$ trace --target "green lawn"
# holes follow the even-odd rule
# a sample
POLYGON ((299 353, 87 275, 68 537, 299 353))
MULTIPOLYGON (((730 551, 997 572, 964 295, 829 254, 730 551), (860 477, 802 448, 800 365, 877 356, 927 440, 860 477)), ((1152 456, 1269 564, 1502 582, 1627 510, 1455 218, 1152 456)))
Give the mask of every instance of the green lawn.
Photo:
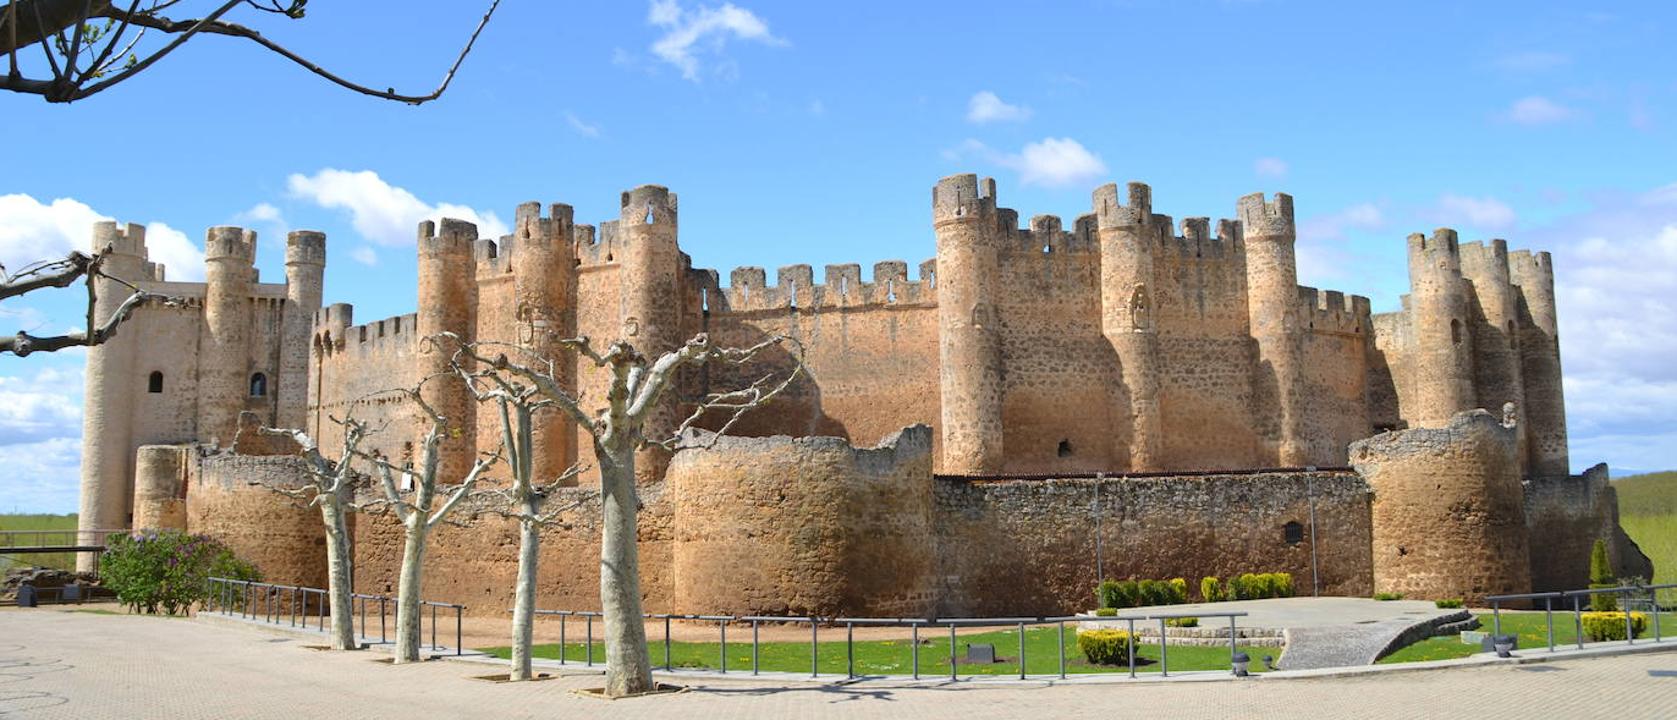
MULTIPOLYGON (((855 673, 871 675, 887 674, 908 675, 912 670, 912 642, 905 627, 903 640, 855 641, 855 673)), ((959 636, 956 652, 964 658, 967 643, 994 643, 999 662, 979 665, 959 662, 959 675, 1016 675, 1019 649, 1017 629, 959 636)), ((812 667, 808 642, 765 642, 760 645, 760 667, 761 671, 808 673, 812 667)), ((1038 627, 1025 632, 1026 673, 1045 676, 1060 672, 1055 627, 1038 627)), ((1170 671, 1229 670, 1230 653, 1228 646, 1204 647, 1174 645, 1167 648, 1170 671)), ((949 643, 946 629, 933 628, 921 630, 920 671, 923 676, 949 675, 949 643)), ((718 642, 672 642, 670 663, 676 667, 717 669, 721 666, 718 642)), ((821 674, 843 675, 848 670, 843 628, 823 629, 818 660, 821 674)), ((749 626, 730 626, 727 665, 730 672, 751 670, 752 654, 749 626)), ((1129 668, 1088 665, 1077 648, 1074 628, 1067 626, 1064 636, 1067 673, 1127 672, 1129 668)), ((1157 644, 1138 646, 1137 672, 1160 672, 1157 644)), ((1280 656, 1280 648, 1240 646, 1252 659, 1251 671, 1262 672, 1262 656, 1280 656)), ((564 649, 567 662, 583 662, 588 648, 582 642, 567 642, 564 649)), ((651 657, 655 666, 664 666, 662 638, 651 638, 651 657)), ((536 658, 558 659, 559 644, 537 645, 536 658)), ((509 657, 509 647, 480 649, 501 659, 509 657)), ((604 657, 603 643, 594 643, 594 661, 599 664, 604 657)), ((579 635, 583 628, 572 629, 579 635)))
MULTIPOLYGON (((1455 635, 1430 638, 1403 648, 1378 661, 1379 664, 1399 663, 1462 658, 1481 652, 1480 646, 1465 644, 1455 635)), ((1548 647, 1546 616, 1543 612, 1505 612, 1501 613, 1502 633, 1519 635, 1519 647, 1527 649, 1548 647)), ((1557 611, 1553 615, 1555 641, 1558 647, 1575 643, 1577 636, 1573 613, 1557 611)), ((1661 614, 1659 626, 1662 637, 1677 635, 1677 617, 1661 614)), ((1491 613, 1474 613, 1481 623, 1479 630, 1488 633, 1493 631, 1493 617, 1491 613)), ((1637 637, 1654 637, 1651 617, 1650 627, 1637 637)))
MULTIPOLYGON (((1628 477, 1611 482, 1618 496, 1622 527, 1654 563, 1656 584, 1677 583, 1677 472, 1662 472, 1628 477)), ((1662 594, 1661 602, 1669 602, 1673 599, 1662 594)))
MULTIPOLYGON (((60 515, 46 514, 0 514, 0 531, 39 530, 74 530, 77 526, 77 514, 60 515)), ((15 565, 20 566, 35 565, 66 569, 75 569, 75 559, 73 554, 65 553, 21 555, 7 555, 0 549, 0 573, 15 565)))

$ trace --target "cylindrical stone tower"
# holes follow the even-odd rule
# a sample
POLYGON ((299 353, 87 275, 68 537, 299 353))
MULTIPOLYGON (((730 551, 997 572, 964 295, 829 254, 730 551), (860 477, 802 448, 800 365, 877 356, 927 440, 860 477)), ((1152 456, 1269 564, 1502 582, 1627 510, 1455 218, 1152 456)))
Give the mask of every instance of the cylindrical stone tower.
POLYGON ((250 365, 249 333, 252 325, 251 287, 254 271, 253 266, 257 236, 255 232, 232 226, 217 226, 209 229, 206 239, 206 285, 203 314, 204 322, 199 348, 198 401, 198 440, 222 447, 231 446, 237 433, 239 416, 249 395, 250 365))
POLYGON ((1479 604, 1486 595, 1526 593, 1531 590, 1530 559, 1523 490, 1515 456, 1517 445, 1514 428, 1505 426, 1483 409, 1457 414, 1441 428, 1418 428, 1381 434, 1350 445, 1350 460, 1372 489, 1373 571, 1376 591, 1402 593, 1413 599, 1460 599, 1479 604))
POLYGON ((1092 197, 1099 241, 1102 332, 1119 359, 1122 386, 1114 389, 1114 422, 1127 426, 1127 432, 1115 427, 1112 457, 1130 471, 1154 471, 1164 468, 1163 428, 1159 394, 1157 335, 1153 319, 1154 299, 1154 247, 1161 229, 1153 223, 1150 188, 1146 184, 1128 183, 1128 205, 1118 197, 1116 184, 1107 184, 1095 190, 1092 197))
MULTIPOLYGON (((475 340, 476 297, 474 247, 478 230, 472 223, 444 217, 439 228, 430 221, 421 222, 418 235, 418 304, 416 324, 420 339, 419 376, 428 379, 422 387, 421 397, 445 419, 451 430, 440 444, 439 483, 457 483, 469 472, 475 460, 476 444, 475 402, 463 381, 452 375, 451 364, 453 349, 447 344, 432 344, 429 339, 442 332, 452 332, 465 341, 475 340)), ((416 453, 429 426, 425 422, 415 440, 416 453)))
POLYGON ((279 354, 278 384, 274 389, 277 394, 276 425, 285 428, 300 428, 306 425, 309 400, 309 349, 314 317, 321 306, 323 275, 325 260, 325 234, 315 231, 292 231, 287 237, 286 256, 287 298, 282 321, 282 347, 286 349, 279 354))
POLYGON ((1305 393, 1302 324, 1299 319, 1299 295, 1295 257, 1296 229, 1292 197, 1278 192, 1270 203, 1261 192, 1239 198, 1237 209, 1247 252, 1248 311, 1249 325, 1259 353, 1254 392, 1261 409, 1254 416, 1276 418, 1275 424, 1266 423, 1273 462, 1282 467, 1298 467, 1313 464, 1305 431, 1305 393))
POLYGON ((186 486, 186 472, 188 465, 188 455, 192 450, 190 446, 165 445, 147 445, 139 448, 136 455, 135 492, 133 528, 137 530, 183 530, 187 529, 186 486))
POLYGON ((1521 312, 1518 325, 1522 388, 1526 403, 1524 414, 1528 424, 1528 469, 1532 475, 1565 475, 1570 473, 1566 422, 1557 329, 1553 268, 1550 252, 1533 253, 1521 250, 1510 254, 1509 261, 1511 282, 1517 286, 1521 312))
MULTIPOLYGON (((137 333, 119 331, 115 337, 87 350, 81 478, 78 524, 80 530, 129 528, 132 488, 132 421, 134 394, 140 391, 141 371, 133 366, 137 333)), ((142 279, 146 258, 144 227, 131 224, 121 228, 114 222, 97 222, 93 229, 92 251, 111 250, 102 268, 107 277, 93 278, 97 298, 93 316, 100 319, 109 318, 131 293, 112 277, 132 282, 142 279)), ((92 571, 96 559, 91 553, 78 554, 78 570, 92 571)), ((97 539, 89 535, 81 537, 82 544, 97 544, 97 539)))
POLYGON ((1411 288, 1409 309, 1416 345, 1415 359, 1412 368, 1417 407, 1403 413, 1413 426, 1442 427, 1456 413, 1476 407, 1470 313, 1465 283, 1462 277, 1457 232, 1441 227, 1429 238, 1413 233, 1408 239, 1408 253, 1411 288))
MULTIPOLYGON (((622 327, 619 337, 631 344, 651 362, 682 344, 680 317, 683 296, 680 292, 678 234, 678 197, 663 186, 642 185, 621 194, 618 231, 622 246, 619 253, 622 327)), ((643 436, 651 440, 661 440, 672 434, 680 421, 677 409, 678 392, 666 392, 643 426, 643 436)), ((655 482, 663 476, 671 454, 661 448, 653 447, 637 451, 636 460, 637 483, 655 482)))
MULTIPOLYGON (((540 203, 521 204, 517 209, 513 266, 517 343, 532 350, 539 357, 553 361, 556 378, 560 386, 574 391, 576 358, 560 341, 576 335, 576 289, 577 265, 571 241, 573 230, 573 209, 570 205, 552 204, 547 218, 542 217, 540 203)), ((567 416, 554 408, 538 411, 534 419, 533 482, 551 482, 575 462, 577 430, 567 416)))
POLYGON ((1487 246, 1476 242, 1460 246, 1462 272, 1472 291, 1471 299, 1477 306, 1472 329, 1475 397, 1484 409, 1500 416, 1504 404, 1513 403, 1516 410, 1517 430, 1520 441, 1519 464, 1522 470, 1527 466, 1528 428, 1524 419, 1525 403, 1523 396, 1518 338, 1518 295, 1510 279, 1506 240, 1492 239, 1487 246))
POLYGON ((1002 389, 998 315, 994 297, 999 275, 999 227, 994 180, 986 178, 981 186, 975 174, 946 176, 934 187, 932 207, 937 249, 936 281, 939 323, 941 417, 941 473, 978 475, 999 473, 1003 467, 1002 389))

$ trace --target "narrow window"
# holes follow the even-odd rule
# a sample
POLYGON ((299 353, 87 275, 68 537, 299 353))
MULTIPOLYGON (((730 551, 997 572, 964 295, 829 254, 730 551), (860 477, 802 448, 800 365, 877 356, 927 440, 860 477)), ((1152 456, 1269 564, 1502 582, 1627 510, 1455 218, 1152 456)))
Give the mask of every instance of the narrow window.
POLYGON ((1063 458, 1073 456, 1073 451, 1072 446, 1069 440, 1064 439, 1059 442, 1057 449, 1057 456, 1063 458))
POLYGON ((1451 337, 1452 343, 1458 345, 1462 342, 1461 329, 1461 322, 1456 319, 1451 319, 1451 337))
POLYGON ((267 379, 264 373, 259 372, 252 375, 250 382, 250 397, 265 397, 267 394, 267 379))
POLYGON ((1284 541, 1289 545, 1296 545, 1302 542, 1304 535, 1302 525, 1295 521, 1290 521, 1283 526, 1284 536, 1284 541))
POLYGON ((162 393, 163 389, 164 377, 162 372, 158 371, 154 371, 150 373, 148 380, 148 392, 155 394, 162 393))

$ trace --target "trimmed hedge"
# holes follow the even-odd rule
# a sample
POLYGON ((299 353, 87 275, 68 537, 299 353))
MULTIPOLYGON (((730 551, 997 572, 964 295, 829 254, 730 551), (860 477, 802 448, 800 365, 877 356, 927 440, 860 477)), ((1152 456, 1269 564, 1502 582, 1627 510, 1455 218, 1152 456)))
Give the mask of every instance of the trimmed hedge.
POLYGON ((1199 624, 1199 617, 1183 617, 1181 618, 1172 618, 1166 619, 1166 625, 1170 627, 1187 628, 1197 627, 1199 624))
POLYGON ((1183 577, 1169 580, 1105 580, 1096 587, 1097 600, 1101 608, 1121 608, 1181 604, 1188 602, 1188 583, 1183 577))
POLYGON ((1129 660, 1129 647, 1130 637, 1127 631, 1113 629, 1079 631, 1076 636, 1079 649, 1090 664, 1103 665, 1120 665, 1127 664, 1129 660))
MULTIPOLYGON (((1586 612, 1581 614, 1582 624, 1586 637, 1592 641, 1605 641, 1626 640, 1626 612, 1586 612)), ((1646 632, 1648 625, 1648 616, 1644 613, 1630 613, 1631 629, 1634 634, 1639 637, 1646 632)))
POLYGON ((1449 599, 1441 599, 1435 600, 1435 607, 1442 609, 1456 609, 1464 607, 1464 601, 1459 598, 1451 598, 1449 599))

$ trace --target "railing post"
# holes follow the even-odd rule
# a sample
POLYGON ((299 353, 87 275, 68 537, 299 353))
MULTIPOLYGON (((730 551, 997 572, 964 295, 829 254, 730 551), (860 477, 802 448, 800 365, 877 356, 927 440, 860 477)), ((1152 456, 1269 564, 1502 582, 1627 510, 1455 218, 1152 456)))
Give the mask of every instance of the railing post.
POLYGON ((431 649, 434 651, 439 648, 436 641, 436 605, 432 604, 431 607, 431 649))
POLYGON ((388 643, 386 632, 386 608, 387 596, 382 594, 379 596, 380 606, 380 616, 381 644, 388 643))
POLYGON ((593 636, 592 631, 592 623, 593 615, 589 614, 585 616, 586 642, 586 666, 592 667, 593 663, 592 640, 593 636))
MULTIPOLYGON (((1492 598, 1493 612, 1493 636, 1501 636, 1500 617, 1500 600, 1492 598)), ((1493 638, 1493 643, 1497 641, 1493 638)))
POLYGON ((1656 642, 1662 641, 1662 637, 1660 627, 1660 609, 1657 596, 1658 591, 1658 587, 1651 587, 1649 591, 1652 608, 1652 615, 1654 631, 1654 638, 1656 642))
POLYGON ((326 591, 322 590, 319 594, 321 599, 317 601, 319 614, 317 621, 317 630, 324 632, 324 621, 329 611, 328 599, 326 591))
POLYGON ((1132 618, 1126 619, 1128 628, 1127 639, 1128 649, 1127 653, 1129 661, 1129 677, 1133 679, 1136 677, 1135 630, 1135 620, 1132 618))
POLYGON ((1584 635, 1582 627, 1581 618, 1580 594, 1574 594, 1574 603, 1576 642, 1578 649, 1582 650, 1584 647, 1584 635))
POLYGON ((671 635, 671 619, 667 613, 664 619, 664 639, 665 671, 671 671, 673 666, 672 660, 671 635))
POLYGON ((911 625, 911 629, 912 641, 911 645, 912 667, 913 679, 918 680, 920 676, 919 667, 919 633, 918 631, 920 626, 919 621, 914 621, 911 625))
POLYGON ((1025 622, 1018 623, 1019 677, 1022 681, 1026 678, 1025 637, 1025 622))
POLYGON ((847 677, 851 678, 855 678, 854 667, 853 636, 854 623, 846 622, 846 628, 847 632, 846 639, 847 677))
POLYGON ((463 654, 462 610, 464 609, 462 605, 455 605, 456 621, 456 655, 459 656, 463 654))
POLYGON ((566 656, 567 646, 565 637, 566 635, 566 625, 568 618, 568 613, 562 610, 559 614, 561 624, 560 631, 560 641, 559 660, 561 665, 566 664, 566 656))
POLYGON ((1059 676, 1062 680, 1066 679, 1066 663, 1064 637, 1065 622, 1062 620, 1057 622, 1057 640, 1059 671, 1059 676))
POLYGON ((949 647, 951 671, 951 680, 954 681, 958 680, 957 669, 956 639, 956 625, 951 621, 948 626, 949 628, 949 647))
POLYGON ((1230 628, 1231 674, 1233 671, 1233 665, 1235 656, 1238 652, 1237 647, 1237 639, 1236 616, 1232 614, 1229 616, 1230 628))
POLYGON ((1160 638, 1161 660, 1161 677, 1168 677, 1168 653, 1166 639, 1166 620, 1160 617, 1160 638))
POLYGON ((818 624, 819 618, 815 616, 811 616, 811 649, 812 677, 819 677, 818 664, 818 624))
POLYGON ((727 643, 726 630, 728 621, 724 619, 719 621, 720 641, 720 650, 719 648, 721 673, 726 674, 727 670, 727 654, 726 649, 727 643))
POLYGON ((1545 596, 1546 606, 1546 619, 1548 647, 1551 654, 1555 650, 1554 627, 1553 627, 1552 604, 1553 596, 1545 596))
POLYGON ((1634 645, 1634 631, 1631 608, 1628 602, 1628 592, 1622 590, 1614 592, 1624 613, 1625 623, 1627 634, 1627 645, 1634 645))
MULTIPOLYGON (((752 675, 758 675, 759 671, 759 622, 755 617, 752 621, 752 675)), ((666 657, 668 652, 666 648, 666 657)))

